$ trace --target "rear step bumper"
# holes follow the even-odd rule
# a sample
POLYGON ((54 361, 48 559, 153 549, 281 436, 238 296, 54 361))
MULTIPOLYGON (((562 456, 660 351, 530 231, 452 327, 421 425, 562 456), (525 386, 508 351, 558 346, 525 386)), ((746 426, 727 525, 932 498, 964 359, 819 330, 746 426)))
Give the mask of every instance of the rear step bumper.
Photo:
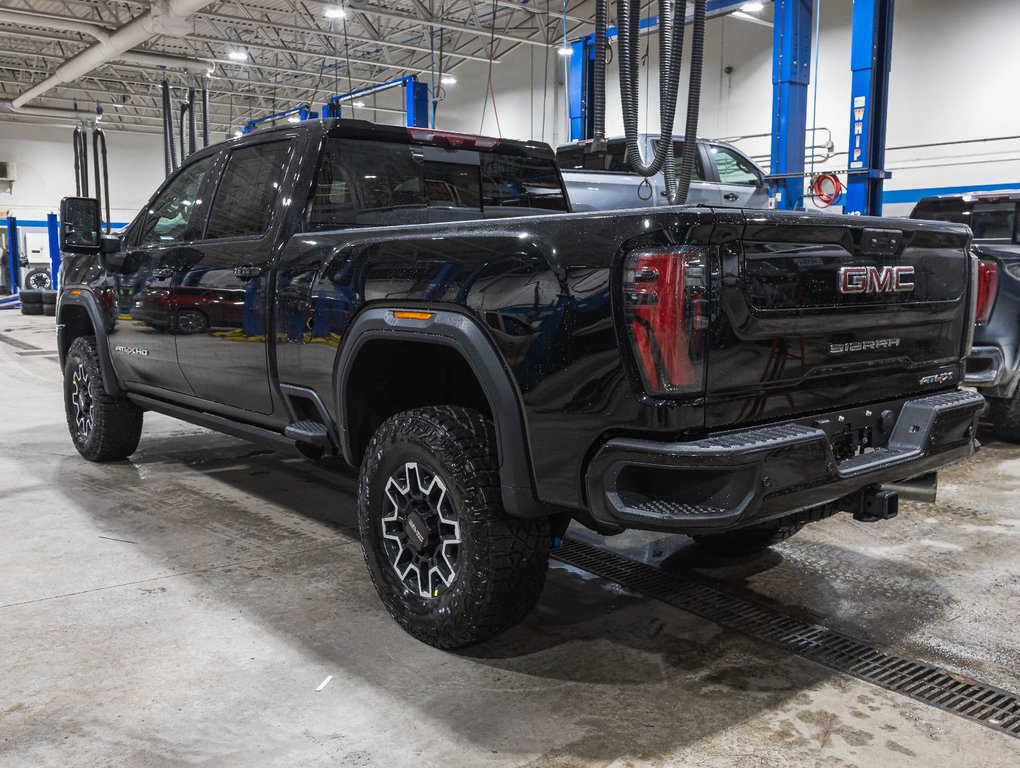
POLYGON ((867 414, 877 413, 873 422, 889 430, 881 448, 837 461, 830 435, 821 426, 850 428, 843 413, 829 414, 807 423, 791 422, 726 433, 696 441, 668 443, 622 438, 610 440, 594 455, 585 479, 592 517, 608 526, 691 533, 714 532, 741 527, 859 494, 863 490, 926 474, 974 454, 977 422, 986 404, 981 396, 972 392, 954 391, 892 404, 870 406, 867 414))

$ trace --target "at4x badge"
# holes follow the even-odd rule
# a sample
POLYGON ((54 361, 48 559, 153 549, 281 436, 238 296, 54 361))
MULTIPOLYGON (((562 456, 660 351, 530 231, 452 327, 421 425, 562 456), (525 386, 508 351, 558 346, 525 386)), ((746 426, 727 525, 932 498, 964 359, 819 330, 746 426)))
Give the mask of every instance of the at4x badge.
POLYGON ((920 378, 919 383, 921 385, 938 385, 952 382, 955 378, 955 372, 942 372, 942 373, 927 375, 920 378))
POLYGON ((149 356, 149 350, 144 348, 130 346, 118 345, 114 348, 116 352, 130 355, 145 356, 149 356))

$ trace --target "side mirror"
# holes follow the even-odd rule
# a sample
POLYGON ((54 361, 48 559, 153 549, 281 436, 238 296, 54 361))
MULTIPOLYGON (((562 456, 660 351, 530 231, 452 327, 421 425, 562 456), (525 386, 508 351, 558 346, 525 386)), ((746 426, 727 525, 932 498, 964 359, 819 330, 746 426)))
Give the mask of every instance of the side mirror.
POLYGON ((99 203, 95 198, 66 197, 61 200, 60 209, 59 245, 61 252, 93 254, 100 252, 100 234, 101 224, 99 203))

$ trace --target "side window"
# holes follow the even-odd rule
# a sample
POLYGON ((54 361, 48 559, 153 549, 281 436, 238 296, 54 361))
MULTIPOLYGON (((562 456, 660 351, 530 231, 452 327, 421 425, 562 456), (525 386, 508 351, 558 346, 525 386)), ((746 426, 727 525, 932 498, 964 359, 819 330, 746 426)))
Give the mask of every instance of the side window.
POLYGON ((971 211, 961 200, 932 200, 919 202, 911 214, 911 218, 918 219, 943 221, 971 225, 971 211))
POLYGON ((506 213, 512 214, 515 209, 527 208, 556 211, 567 211, 567 206, 560 179, 552 160, 482 153, 481 158, 483 208, 488 212, 489 207, 495 207, 506 213))
MULTIPOLYGON (((137 240, 139 246, 155 246, 179 243, 192 238, 189 229, 189 221, 192 211, 199 202, 197 198, 206 175, 212 166, 215 154, 184 166, 156 198, 148 209, 137 240)), ((193 223, 190 230, 196 227, 193 223)))
POLYGON ((720 182, 724 184, 751 185, 757 186, 761 184, 761 179, 758 171, 747 159, 726 147, 720 146, 712 146, 711 151, 719 173, 720 182))
POLYGON ((320 231, 347 227, 420 221, 413 213, 426 207, 422 163, 409 145, 329 138, 325 148, 305 214, 306 230, 320 231))
MULTIPOLYGON (((696 146, 694 157, 694 169, 692 175, 692 180, 697 181, 704 181, 705 177, 704 167, 701 154, 696 146)), ((674 160, 675 172, 679 175, 683 166, 683 152, 685 141, 674 141, 674 160)), ((656 142, 656 148, 658 148, 658 142, 656 142)))
POLYGON ((290 141, 284 141, 256 144, 231 151, 225 170, 215 193, 205 239, 215 239, 239 237, 259 237, 266 233, 281 185, 290 148, 290 141))

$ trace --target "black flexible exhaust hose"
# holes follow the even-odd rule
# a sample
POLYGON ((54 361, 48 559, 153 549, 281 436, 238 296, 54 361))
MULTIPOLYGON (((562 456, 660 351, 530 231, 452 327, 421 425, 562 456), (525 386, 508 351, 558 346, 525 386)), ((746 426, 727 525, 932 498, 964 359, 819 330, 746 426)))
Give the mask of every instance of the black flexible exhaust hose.
POLYGON ((79 137, 79 146, 82 181, 82 197, 89 197, 89 188, 88 149, 87 136, 84 130, 80 128, 79 137))
POLYGON ((179 133, 181 162, 183 163, 187 156, 186 143, 186 119, 191 105, 183 101, 180 107, 179 122, 179 133))
POLYGON ((109 234, 111 230, 110 196, 108 170, 108 155, 105 134, 101 128, 97 127, 93 134, 93 148, 95 153, 97 198, 99 198, 100 180, 100 166, 102 171, 102 185, 103 189, 102 200, 105 204, 106 233, 109 234), (101 153, 102 157, 101 164, 99 158, 101 153))
POLYGON ((605 82, 608 11, 608 0, 596 0, 595 9, 595 54, 593 80, 594 89, 593 104, 594 113, 593 140, 591 147, 591 152, 603 152, 606 148, 605 125, 605 114, 606 86, 605 82))
POLYGON ((95 176, 95 183, 96 189, 95 198, 97 202, 97 207, 102 211, 102 203, 103 199, 101 182, 99 138, 101 131, 97 126, 93 131, 92 139, 93 149, 93 160, 95 176))
POLYGON ((165 165, 166 175, 168 176, 174 171, 177 165, 173 131, 173 121, 169 83, 164 79, 162 86, 163 123, 164 137, 165 165))
POLYGON ((201 91, 202 107, 202 133, 203 147, 209 146, 209 107, 210 105, 207 79, 204 79, 201 91))
POLYGON ((695 0, 694 9, 688 96, 684 146, 679 178, 675 178, 676 170, 671 158, 664 171, 667 195, 670 204, 685 204, 688 198, 691 184, 697 148, 697 136, 700 111, 700 99, 704 51, 706 16, 706 0, 695 0))
POLYGON ((674 17, 674 9, 670 0, 659 0, 660 102, 660 140, 651 163, 645 164, 642 160, 638 138, 639 80, 640 75, 639 44, 640 0, 618 0, 619 56, 620 91, 628 159, 632 169, 641 176, 650 177, 662 169, 672 149, 672 136, 682 59, 687 0, 677 0, 677 7, 683 10, 682 16, 678 11, 679 23, 674 17))
POLYGON ((189 87, 188 92, 188 151, 188 155, 193 154, 196 150, 197 132, 196 128, 195 91, 195 87, 189 87))
POLYGON ((80 197, 84 196, 82 191, 80 161, 79 136, 81 132, 81 128, 77 126, 73 129, 72 140, 74 159, 74 170, 75 174, 76 190, 75 194, 80 197))

